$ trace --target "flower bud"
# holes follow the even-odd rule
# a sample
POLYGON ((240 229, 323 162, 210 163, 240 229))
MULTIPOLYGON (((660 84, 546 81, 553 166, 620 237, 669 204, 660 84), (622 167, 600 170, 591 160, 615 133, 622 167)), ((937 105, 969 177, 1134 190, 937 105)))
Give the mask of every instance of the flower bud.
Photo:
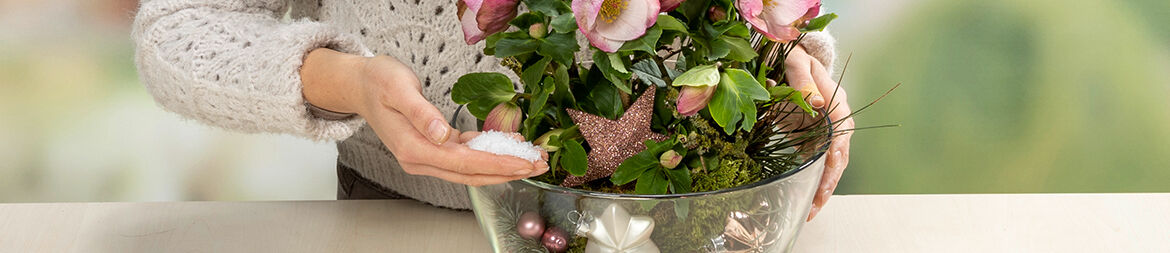
POLYGON ((673 150, 668 150, 661 155, 659 162, 663 167, 668 169, 672 169, 678 166, 681 161, 683 157, 673 150))
POLYGON ((530 26, 528 30, 528 34, 533 38, 539 39, 544 37, 547 33, 547 30, 543 23, 535 23, 530 26))
POLYGON ((517 7, 520 0, 458 0, 456 4, 457 10, 457 15, 460 21, 464 36, 465 42, 469 45, 475 44, 490 35, 506 30, 510 21, 517 16, 517 7))
POLYGON ((559 150, 560 146, 554 146, 549 143, 551 137, 556 136, 560 136, 564 131, 564 129, 554 129, 544 134, 536 139, 536 140, 532 143, 539 146, 543 149, 548 152, 554 152, 559 150))
POLYGON ((688 116, 692 116, 696 114, 701 110, 706 107, 717 87, 717 85, 712 85, 710 86, 685 86, 680 90, 677 106, 677 110, 680 115, 688 116))
POLYGON ((483 125, 483 130, 486 131, 513 132, 518 132, 523 116, 520 107, 510 102, 505 102, 496 106, 487 116, 483 125))
POLYGON ((660 3, 660 12, 669 12, 675 9, 679 6, 682 5, 680 4, 686 0, 661 0, 660 3))
POLYGON ((716 5, 717 6, 712 6, 708 11, 708 19, 713 22, 716 22, 724 20, 727 18, 727 14, 725 9, 721 7, 716 5))

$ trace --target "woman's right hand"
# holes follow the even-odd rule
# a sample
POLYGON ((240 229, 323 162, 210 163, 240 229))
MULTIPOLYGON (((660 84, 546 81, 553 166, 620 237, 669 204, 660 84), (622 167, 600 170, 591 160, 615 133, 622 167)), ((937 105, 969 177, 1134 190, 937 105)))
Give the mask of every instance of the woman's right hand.
POLYGON ((420 82, 410 67, 389 56, 364 57, 342 53, 327 49, 315 49, 306 56, 301 71, 304 98, 313 105, 332 111, 358 114, 364 118, 391 153, 395 155, 404 171, 410 174, 432 176, 452 182, 474 186, 496 184, 538 175, 548 170, 548 164, 544 159, 532 162, 512 156, 498 155, 471 149, 465 144, 475 133, 462 134, 450 126, 438 109, 423 97, 420 82))

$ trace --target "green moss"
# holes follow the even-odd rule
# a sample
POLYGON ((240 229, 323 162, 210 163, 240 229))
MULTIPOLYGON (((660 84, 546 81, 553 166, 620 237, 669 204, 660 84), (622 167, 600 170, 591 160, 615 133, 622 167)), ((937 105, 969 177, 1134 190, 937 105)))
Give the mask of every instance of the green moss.
MULTIPOLYGON (((737 195, 714 199, 703 199, 690 202, 690 213, 687 217, 678 219, 673 218, 665 222, 659 222, 656 226, 652 235, 656 242, 661 252, 707 252, 703 247, 711 243, 712 239, 723 233, 728 215, 733 210, 747 210, 751 204, 750 198, 737 195)), ((667 214, 651 212, 651 215, 658 216, 667 214)), ((668 210, 663 208, 662 213, 668 210)), ((675 202, 662 202, 666 204, 675 202)))
POLYGON ((736 187, 756 182, 760 179, 761 168, 755 163, 750 160, 740 159, 723 159, 720 165, 704 173, 696 173, 692 175, 693 182, 692 187, 693 191, 698 192, 711 191, 736 187))
POLYGON ((585 237, 577 237, 572 241, 570 242, 567 251, 566 249, 566 253, 584 253, 586 244, 587 244, 588 239, 585 237))

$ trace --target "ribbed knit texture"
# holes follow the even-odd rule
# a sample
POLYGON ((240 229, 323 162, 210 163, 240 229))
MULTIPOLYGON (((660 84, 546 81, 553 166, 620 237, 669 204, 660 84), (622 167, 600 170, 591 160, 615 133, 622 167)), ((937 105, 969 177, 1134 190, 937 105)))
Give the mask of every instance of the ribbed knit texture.
MULTIPOLYGON (((149 0, 144 0, 134 21, 133 36, 136 43, 136 60, 141 81, 164 109, 203 123, 235 131, 290 134, 314 140, 338 140, 339 162, 356 170, 365 177, 399 193, 438 206, 459 209, 471 208, 465 187, 432 177, 411 175, 404 173, 393 156, 360 117, 339 121, 327 120, 311 114, 302 95, 299 69, 306 54, 316 48, 329 48, 343 52, 367 56, 383 54, 392 56, 413 67, 424 87, 422 94, 450 119, 455 118, 458 106, 449 97, 453 83, 464 73, 488 71, 507 73, 511 77, 516 78, 494 58, 482 54, 482 45, 465 45, 453 0, 149 0)), ((825 33, 808 35, 803 44, 809 53, 831 67, 835 55, 832 37, 825 33)), ((455 127, 464 131, 475 129, 475 119, 463 110, 455 127)))

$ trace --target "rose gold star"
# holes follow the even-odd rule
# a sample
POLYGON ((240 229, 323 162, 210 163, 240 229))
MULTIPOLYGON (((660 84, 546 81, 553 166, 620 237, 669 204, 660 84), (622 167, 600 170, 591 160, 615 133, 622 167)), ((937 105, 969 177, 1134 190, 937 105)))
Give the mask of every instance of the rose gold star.
POLYGON ((663 142, 668 137, 650 131, 650 124, 654 108, 655 86, 651 85, 631 106, 617 121, 571 109, 566 110, 575 123, 579 124, 581 133, 591 148, 587 158, 588 166, 585 176, 569 175, 560 185, 567 187, 578 186, 586 182, 610 176, 624 160, 646 149, 643 141, 650 139, 663 142))

